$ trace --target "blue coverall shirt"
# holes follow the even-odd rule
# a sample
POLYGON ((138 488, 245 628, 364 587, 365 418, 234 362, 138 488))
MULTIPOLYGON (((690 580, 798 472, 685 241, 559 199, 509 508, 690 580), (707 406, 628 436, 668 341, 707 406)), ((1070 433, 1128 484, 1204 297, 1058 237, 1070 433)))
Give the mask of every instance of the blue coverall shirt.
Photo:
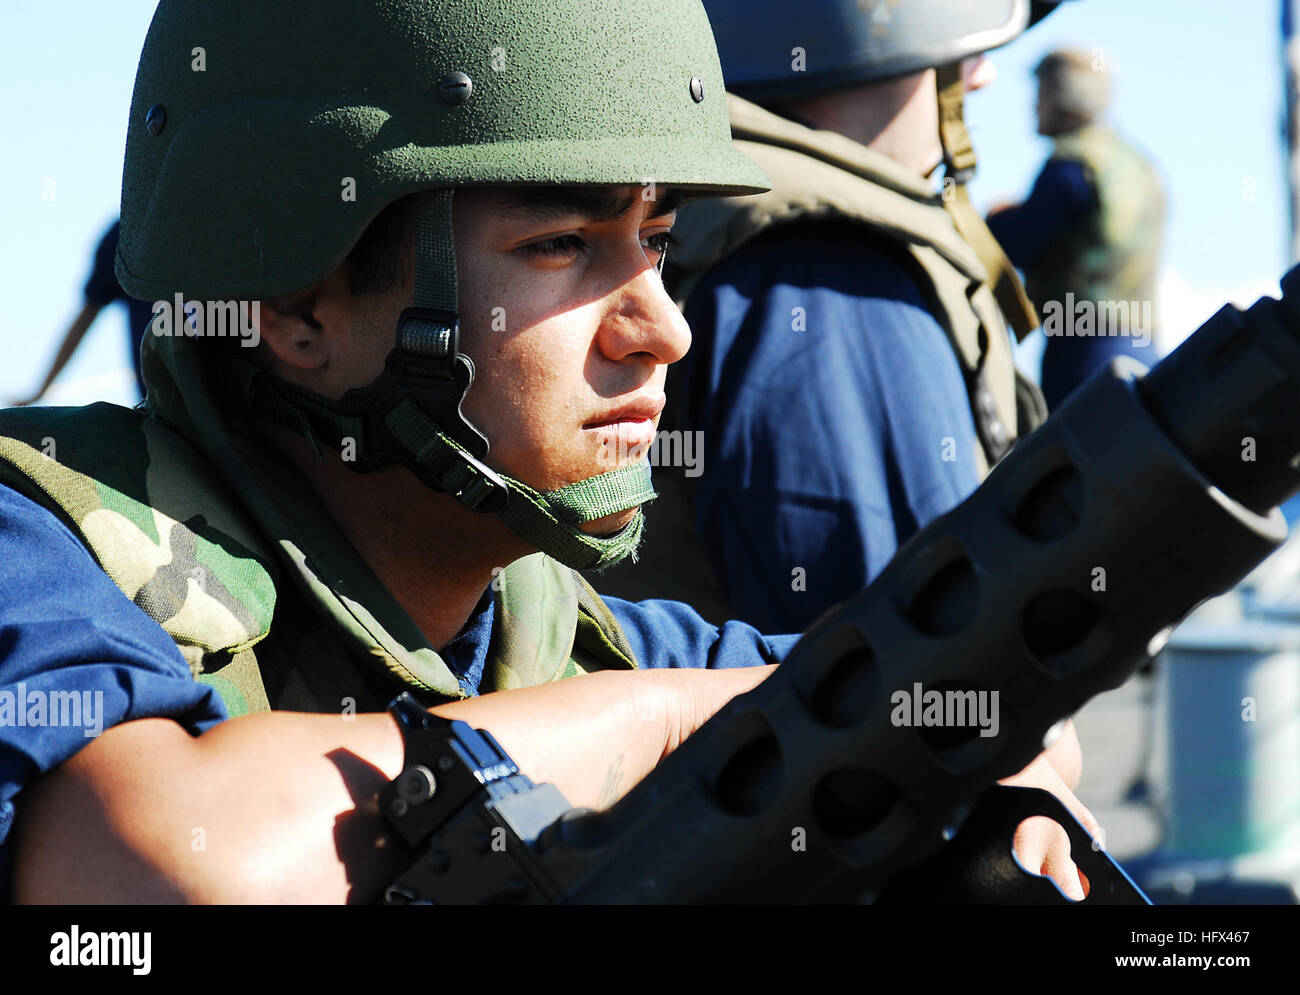
POLYGON ((122 594, 69 529, 49 512, 7 487, 0 486, 0 897, 9 893, 9 838, 15 814, 14 800, 25 783, 63 763, 107 728, 126 721, 157 716, 172 717, 194 735, 204 731, 227 717, 216 691, 192 679, 188 665, 168 635, 122 594))
POLYGON ((895 242, 840 221, 780 226, 747 244, 711 270, 691 294, 685 314, 696 338, 679 371, 683 426, 703 432, 704 463, 695 498, 696 527, 738 617, 769 631, 802 631, 829 607, 855 594, 879 573, 910 534, 964 499, 979 484, 975 428, 963 376, 951 346, 918 282, 913 263, 895 242))
MULTIPOLYGON (((124 722, 151 717, 172 717, 193 735, 200 734, 228 717, 219 695, 209 686, 193 681, 188 666, 169 636, 121 593, 68 528, 51 513, 0 484, 0 902, 9 896, 11 837, 16 798, 25 784, 65 762, 90 742, 98 732, 124 722), (75 722, 51 722, 53 703, 61 720, 73 718, 72 695, 76 695, 75 722), (24 707, 21 720, 15 709, 20 699, 24 707)), ((642 667, 743 667, 777 663, 789 650, 798 636, 765 637, 739 622, 715 628, 685 605, 664 601, 635 603, 607 599, 642 667)), ((488 655, 493 625, 492 601, 486 594, 460 634, 445 647, 442 656, 468 694, 477 694, 488 655)))

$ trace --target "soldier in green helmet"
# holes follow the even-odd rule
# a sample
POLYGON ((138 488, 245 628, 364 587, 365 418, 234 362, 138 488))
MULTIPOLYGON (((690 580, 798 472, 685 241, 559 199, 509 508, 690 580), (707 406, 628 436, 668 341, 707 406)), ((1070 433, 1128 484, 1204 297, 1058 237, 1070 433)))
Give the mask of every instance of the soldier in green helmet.
MULTIPOLYGON (((612 564, 635 550, 651 489, 645 460, 614 461, 655 432, 665 371, 689 346, 689 332, 659 278, 676 204, 686 197, 759 192, 766 176, 730 144, 722 80, 707 20, 696 0, 675 0, 655 18, 623 0, 575 3, 285 2, 276 4, 163 0, 144 46, 128 130, 118 277, 129 292, 158 302, 145 349, 147 408, 25 409, 0 415, 0 484, 57 517, 88 551, 80 570, 100 570, 170 637, 193 679, 219 696, 221 721, 194 739, 165 693, 80 751, 65 750, 17 807, 13 892, 18 901, 369 901, 412 859, 378 819, 374 795, 402 767, 402 739, 383 705, 404 690, 440 715, 490 729, 524 772, 557 785, 574 805, 609 805, 732 696, 755 687, 794 642, 734 622, 715 628, 682 604, 603 601, 576 570, 612 564)), ((1069 854, 1045 835, 1029 849, 1033 867, 1068 876, 1069 854)), ((1043 757, 1024 776, 1073 799, 1043 757)), ((39 578, 42 550, 31 548, 25 570, 39 578)))

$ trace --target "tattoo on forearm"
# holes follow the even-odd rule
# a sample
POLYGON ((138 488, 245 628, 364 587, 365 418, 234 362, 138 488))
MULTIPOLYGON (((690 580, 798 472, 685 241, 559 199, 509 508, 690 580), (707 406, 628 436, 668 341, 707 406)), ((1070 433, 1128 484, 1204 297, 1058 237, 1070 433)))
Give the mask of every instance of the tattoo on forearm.
POLYGON ((618 754, 608 771, 598 798, 598 804, 600 808, 605 808, 614 802, 619 796, 619 788, 623 775, 621 768, 623 754, 618 754))

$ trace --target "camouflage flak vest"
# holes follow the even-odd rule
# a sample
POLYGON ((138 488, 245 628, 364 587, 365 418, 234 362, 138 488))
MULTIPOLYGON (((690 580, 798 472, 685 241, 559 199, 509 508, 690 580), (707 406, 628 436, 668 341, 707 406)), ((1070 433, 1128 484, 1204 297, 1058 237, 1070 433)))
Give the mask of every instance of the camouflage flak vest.
MULTIPOLYGON (((303 487, 282 488, 260 475, 233 482, 179 432, 152 415, 99 403, 85 408, 31 408, 0 411, 0 481, 54 512, 74 532, 117 586, 171 636, 197 680, 216 687, 232 716, 273 709, 320 712, 379 711, 402 689, 433 705, 468 693, 303 487)), ((506 566, 493 583, 494 630, 481 692, 534 685, 598 669, 636 667, 633 654, 610 611, 579 575, 540 553, 506 566)))
POLYGON ((1095 205, 1085 222, 1053 242, 1040 259, 1026 269, 1026 287, 1041 309, 1048 302, 1064 302, 1071 293, 1075 301, 1110 302, 1153 302, 1166 204, 1160 179, 1151 163, 1109 129, 1092 125, 1055 139, 1052 159, 1081 163, 1095 194, 1095 205))
MULTIPOLYGON (((694 201, 682 209, 673 233, 680 245, 670 254, 671 289, 682 308, 707 271, 759 235, 774 228, 810 221, 835 220, 860 225, 866 233, 893 241, 910 256, 917 281, 930 303, 930 312, 945 331, 968 388, 968 398, 977 427, 995 420, 1004 440, 1014 439, 1020 427, 1033 428, 1041 419, 1042 411, 1029 411, 1037 391, 1018 383, 1008 330, 974 249, 961 237, 934 186, 890 158, 838 134, 810 129, 733 95, 727 97, 736 145, 762 167, 772 181, 772 190, 758 196, 694 201)), ((655 469, 655 484, 662 497, 648 509, 647 536, 654 542, 637 564, 622 564, 601 577, 602 590, 625 598, 674 597, 692 604, 713 622, 732 617, 731 610, 698 539, 692 520, 690 484, 677 469, 662 466, 655 469)), ((983 473, 998 456, 977 444, 975 461, 983 473)), ((673 370, 669 370, 669 391, 672 398, 673 370)))

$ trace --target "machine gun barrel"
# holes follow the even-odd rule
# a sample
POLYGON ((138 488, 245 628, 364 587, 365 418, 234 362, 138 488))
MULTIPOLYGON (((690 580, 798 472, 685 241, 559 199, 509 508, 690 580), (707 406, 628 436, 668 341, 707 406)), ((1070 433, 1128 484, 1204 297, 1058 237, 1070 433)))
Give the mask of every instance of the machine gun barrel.
MULTIPOLYGON (((1283 299, 1263 298, 1245 312, 1226 306, 1144 378, 1139 364, 1119 360, 1093 379, 1000 463, 972 497, 913 537, 870 586, 814 623, 770 679, 727 705, 608 812, 573 811, 544 829, 532 844, 513 847, 515 894, 580 902, 800 902, 873 898, 899 873, 924 861, 953 836, 979 797, 999 779, 1019 771, 1042 750, 1047 731, 1098 693, 1119 685, 1157 651, 1164 635, 1200 601, 1232 586, 1282 542, 1287 528, 1275 506, 1300 488, 1300 277, 1300 267, 1282 279, 1283 299)), ((470 893, 442 893, 435 901, 476 900, 470 893)))
POLYGON ((561 822, 542 842, 559 866, 582 854, 604 854, 565 890, 577 901, 804 901, 869 895, 941 846, 983 790, 1033 759, 1050 727, 1096 694, 1120 684, 1146 660, 1164 632, 1200 601, 1233 585, 1282 541, 1286 526, 1272 508, 1300 488, 1300 269, 1283 279, 1283 301, 1264 298, 1245 313, 1226 306, 1144 379, 1119 363, 1093 380, 1008 456, 970 499, 912 538, 873 584, 813 626, 770 680, 725 708, 609 812, 561 822), (997 693, 997 734, 976 725, 916 724, 915 694, 927 691, 997 693))

